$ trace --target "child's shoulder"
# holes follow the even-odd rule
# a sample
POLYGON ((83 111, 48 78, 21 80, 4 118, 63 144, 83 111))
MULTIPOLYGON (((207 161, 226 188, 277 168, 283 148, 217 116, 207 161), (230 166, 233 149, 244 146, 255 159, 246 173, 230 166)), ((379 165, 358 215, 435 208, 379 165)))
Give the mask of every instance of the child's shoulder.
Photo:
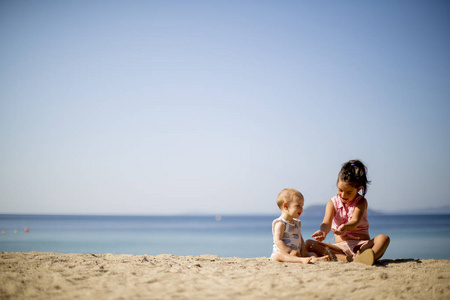
POLYGON ((356 206, 360 208, 360 209, 363 208, 367 208, 368 204, 368 202, 366 198, 362 196, 361 195, 360 199, 358 199, 357 203, 354 205, 356 206))
MULTIPOLYGON (((279 218, 274 219, 272 223, 273 227, 276 224, 283 224, 285 226, 289 225, 288 224, 292 225, 292 223, 289 222, 282 217, 277 217, 279 218)), ((301 222, 299 219, 293 219, 293 224, 298 223, 302 223, 301 222)))
POLYGON ((278 223, 280 223, 284 224, 284 222, 282 218, 283 217, 279 217, 275 219, 274 219, 272 223, 274 225, 278 223))
POLYGON ((290 222, 286 220, 281 217, 274 219, 272 223, 273 225, 279 223, 283 224, 285 226, 290 225, 301 224, 301 221, 302 220, 293 218, 292 221, 293 222, 290 222))
POLYGON ((272 223, 272 230, 276 230, 274 229, 277 228, 280 230, 285 230, 286 226, 285 222, 282 221, 284 220, 280 217, 275 219, 274 219, 272 223))

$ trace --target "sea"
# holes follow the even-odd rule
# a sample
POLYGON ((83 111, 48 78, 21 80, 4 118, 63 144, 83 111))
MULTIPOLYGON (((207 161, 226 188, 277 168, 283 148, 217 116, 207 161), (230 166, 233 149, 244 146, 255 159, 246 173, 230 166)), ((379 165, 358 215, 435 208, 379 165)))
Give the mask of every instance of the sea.
MULTIPOLYGON (((27 252, 32 251, 45 252, 98 254, 102 253, 148 255, 170 254, 184 256, 209 254, 224 257, 239 257, 243 258, 270 257, 272 250, 272 240, 271 223, 278 215, 255 215, 245 216, 241 215, 163 216, 104 216, 82 215, 22 215, 0 214, 0 252, 27 252)), ((371 238, 381 234, 387 234, 392 240, 383 258, 388 259, 412 258, 417 259, 450 259, 450 215, 377 215, 369 217, 371 238)), ((306 241, 318 228, 322 220, 321 216, 301 216, 303 237, 306 241)), ((334 243, 333 234, 329 234, 325 242, 334 243)))

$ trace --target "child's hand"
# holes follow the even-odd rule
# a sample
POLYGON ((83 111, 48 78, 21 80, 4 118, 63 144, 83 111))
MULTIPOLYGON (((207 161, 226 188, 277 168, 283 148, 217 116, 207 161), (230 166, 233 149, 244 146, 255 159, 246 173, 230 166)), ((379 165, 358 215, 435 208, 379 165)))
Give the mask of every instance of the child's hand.
POLYGON ((337 230, 333 230, 333 233, 336 235, 341 235, 345 232, 347 231, 347 226, 344 224, 343 224, 339 226, 337 230))
POLYGON ((323 241, 325 239, 326 235, 324 231, 320 230, 317 231, 313 234, 310 236, 315 238, 315 240, 319 241, 323 241))

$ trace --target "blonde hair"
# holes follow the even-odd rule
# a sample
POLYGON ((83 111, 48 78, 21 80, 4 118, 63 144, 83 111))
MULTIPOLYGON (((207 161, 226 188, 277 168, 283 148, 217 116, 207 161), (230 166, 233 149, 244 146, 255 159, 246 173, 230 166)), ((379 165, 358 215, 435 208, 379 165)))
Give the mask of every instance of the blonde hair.
POLYGON ((289 204, 292 200, 293 202, 293 196, 296 195, 301 198, 304 199, 303 195, 297 190, 292 188, 284 188, 279 194, 277 198, 277 204, 280 209, 281 209, 284 203, 288 203, 289 204))

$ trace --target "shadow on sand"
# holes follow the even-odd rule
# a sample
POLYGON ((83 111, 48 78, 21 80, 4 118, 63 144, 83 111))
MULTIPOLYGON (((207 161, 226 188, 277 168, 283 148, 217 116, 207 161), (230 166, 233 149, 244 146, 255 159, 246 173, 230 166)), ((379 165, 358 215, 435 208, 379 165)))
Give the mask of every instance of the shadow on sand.
POLYGON ((420 259, 417 259, 409 258, 407 259, 383 259, 379 260, 374 264, 377 266, 385 267, 391 264, 398 264, 412 262, 418 263, 422 263, 420 259))

